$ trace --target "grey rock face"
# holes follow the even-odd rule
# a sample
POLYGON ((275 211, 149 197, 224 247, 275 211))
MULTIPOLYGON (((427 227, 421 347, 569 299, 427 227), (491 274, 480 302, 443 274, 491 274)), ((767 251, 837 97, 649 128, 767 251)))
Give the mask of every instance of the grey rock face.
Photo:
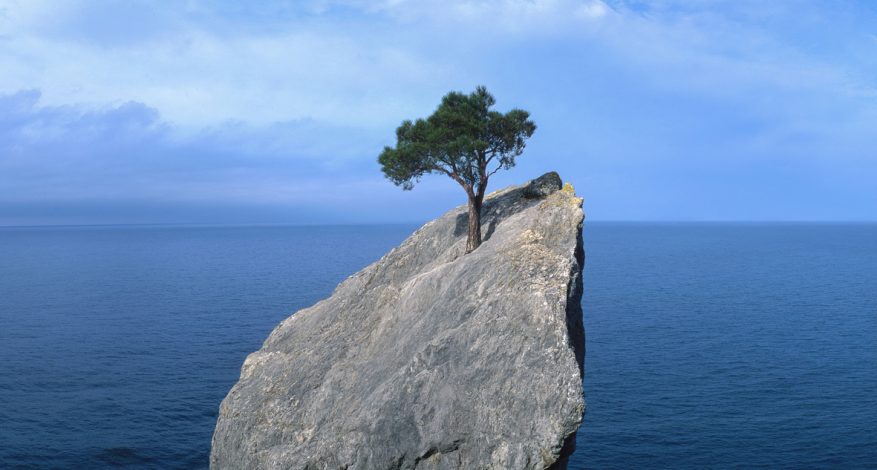
POLYGON ((273 331, 260 350, 250 355, 243 365, 240 379, 223 401, 213 439, 211 469, 539 469, 562 466, 586 407, 582 394, 584 339, 581 308, 583 251, 581 237, 582 203, 569 185, 558 191, 560 178, 542 198, 523 197, 529 185, 507 188, 486 197, 483 209, 484 244, 465 256, 467 211, 464 205, 423 226, 397 248, 339 285, 332 296, 287 318, 273 331))

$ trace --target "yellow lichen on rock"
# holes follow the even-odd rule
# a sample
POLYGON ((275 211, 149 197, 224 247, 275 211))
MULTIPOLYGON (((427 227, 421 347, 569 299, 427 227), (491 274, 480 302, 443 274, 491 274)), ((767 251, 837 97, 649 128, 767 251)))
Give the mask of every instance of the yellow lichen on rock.
POLYGON ((563 207, 571 204, 580 208, 583 200, 575 195, 574 187, 569 183, 565 183, 563 187, 560 190, 556 191, 547 197, 540 205, 541 208, 546 209, 554 207, 563 207))
POLYGON ((570 183, 566 182, 563 186, 561 190, 562 191, 567 194, 575 196, 575 190, 574 186, 570 183))

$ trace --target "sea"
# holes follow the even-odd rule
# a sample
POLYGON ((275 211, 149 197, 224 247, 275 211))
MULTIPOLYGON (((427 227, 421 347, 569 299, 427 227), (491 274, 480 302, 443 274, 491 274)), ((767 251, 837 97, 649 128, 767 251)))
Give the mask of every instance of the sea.
MULTIPOLYGON (((831 469, 877 468, 877 224, 720 223, 631 223, 585 222, 586 261, 583 307, 587 339, 585 392, 587 410, 570 464, 571 469, 827 468, 831 469)), ((117 226, 0 228, 0 468, 105 469, 206 469, 219 403, 236 380, 244 357, 259 347, 275 325, 290 314, 328 296, 338 282, 372 262, 407 237, 417 226, 117 226)))

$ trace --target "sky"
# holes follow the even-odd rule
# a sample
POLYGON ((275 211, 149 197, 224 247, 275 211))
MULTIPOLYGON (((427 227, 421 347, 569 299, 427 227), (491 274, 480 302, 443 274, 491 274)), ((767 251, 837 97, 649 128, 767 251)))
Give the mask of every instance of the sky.
POLYGON ((577 188, 589 221, 877 221, 877 1, 727 0, 317 0, 281 1, 0 0, 0 225, 156 223, 307 224, 422 222, 466 201, 462 189, 444 175, 426 176, 413 191, 402 191, 383 177, 376 159, 383 146, 395 144, 395 129, 402 120, 428 116, 448 91, 468 92, 483 84, 495 95, 498 110, 527 109, 538 127, 516 167, 492 177, 490 189, 521 183, 554 169, 577 188))

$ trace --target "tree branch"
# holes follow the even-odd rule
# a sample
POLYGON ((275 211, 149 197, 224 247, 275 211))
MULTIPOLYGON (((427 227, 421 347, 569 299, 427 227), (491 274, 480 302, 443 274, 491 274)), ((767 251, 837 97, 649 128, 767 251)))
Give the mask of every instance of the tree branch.
POLYGON ((502 170, 502 164, 500 164, 492 171, 486 174, 486 178, 488 178, 499 171, 501 168, 502 170))
POLYGON ((451 172, 455 174, 459 175, 460 172, 455 163, 450 157, 446 160, 438 156, 437 160, 441 161, 441 162, 446 164, 451 168, 451 172))
POLYGON ((462 186, 467 192, 471 191, 470 187, 466 183, 455 171, 451 171, 445 168, 440 166, 436 166, 435 170, 448 176, 462 186))

